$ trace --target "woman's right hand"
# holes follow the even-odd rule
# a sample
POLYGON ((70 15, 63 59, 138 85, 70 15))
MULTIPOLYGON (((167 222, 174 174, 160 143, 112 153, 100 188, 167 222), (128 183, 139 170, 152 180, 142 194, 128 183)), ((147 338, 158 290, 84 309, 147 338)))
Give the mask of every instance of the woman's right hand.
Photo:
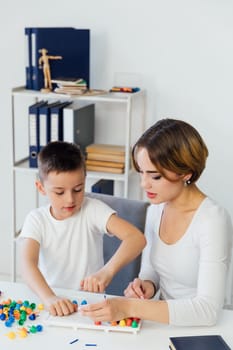
POLYGON ((151 281, 147 280, 142 280, 139 278, 135 278, 132 282, 131 281, 126 289, 125 288, 124 294, 126 297, 133 298, 149 299, 153 297, 154 296, 156 292, 154 284, 151 281))

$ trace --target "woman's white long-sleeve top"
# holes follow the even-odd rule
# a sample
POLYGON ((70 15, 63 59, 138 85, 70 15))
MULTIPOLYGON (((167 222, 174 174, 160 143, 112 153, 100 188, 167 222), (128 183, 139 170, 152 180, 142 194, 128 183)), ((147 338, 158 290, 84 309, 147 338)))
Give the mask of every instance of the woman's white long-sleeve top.
POLYGON ((164 204, 158 205, 151 205, 148 210, 145 233, 147 240, 147 245, 143 253, 141 269, 139 277, 145 279, 153 281, 161 293, 161 298, 167 301, 169 310, 169 323, 173 325, 180 325, 184 326, 197 325, 212 325, 216 323, 218 316, 223 305, 226 288, 227 271, 231 254, 231 242, 233 233, 231 220, 229 215, 225 209, 220 206, 211 199, 207 197, 203 201, 197 210, 185 234, 174 244, 169 245, 163 242, 159 236, 159 230, 164 204))

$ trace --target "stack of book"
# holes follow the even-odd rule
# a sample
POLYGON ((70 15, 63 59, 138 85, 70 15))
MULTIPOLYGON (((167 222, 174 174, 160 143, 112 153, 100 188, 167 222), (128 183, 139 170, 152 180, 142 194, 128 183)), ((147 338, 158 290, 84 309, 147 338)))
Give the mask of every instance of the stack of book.
POLYGON ((111 173, 124 173, 125 161, 125 147, 116 145, 98 144, 91 144, 86 147, 86 167, 88 171, 110 172, 111 173))
POLYGON ((79 95, 85 93, 87 89, 87 83, 84 79, 80 78, 81 79, 71 78, 63 78, 59 79, 52 79, 52 83, 57 84, 57 86, 54 91, 58 93, 73 95, 79 95))

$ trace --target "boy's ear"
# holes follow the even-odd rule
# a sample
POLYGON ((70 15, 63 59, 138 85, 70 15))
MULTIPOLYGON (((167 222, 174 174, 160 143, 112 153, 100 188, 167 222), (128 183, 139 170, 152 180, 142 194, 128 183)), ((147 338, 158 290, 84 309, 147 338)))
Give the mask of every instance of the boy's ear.
POLYGON ((42 195, 46 195, 46 193, 43 185, 40 180, 36 180, 35 184, 37 189, 42 195))

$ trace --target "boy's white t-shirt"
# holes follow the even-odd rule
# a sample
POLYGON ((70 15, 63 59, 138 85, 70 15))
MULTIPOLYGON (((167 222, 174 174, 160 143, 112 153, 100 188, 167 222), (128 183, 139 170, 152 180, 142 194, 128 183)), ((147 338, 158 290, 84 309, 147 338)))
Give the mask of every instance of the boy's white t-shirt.
POLYGON ((151 205, 148 210, 145 233, 147 241, 147 245, 143 252, 141 270, 139 274, 140 278, 153 281, 156 286, 160 288, 161 298, 167 300, 169 312, 170 324, 177 325, 188 326, 213 324, 216 320, 223 304, 226 285, 226 280, 227 270, 231 248, 231 242, 233 234, 231 220, 226 210, 209 198, 205 198, 196 212, 185 234, 175 243, 170 245, 163 242, 159 236, 159 230, 164 204, 158 205, 151 205))
POLYGON ((80 211, 71 217, 64 220, 57 220, 50 214, 50 205, 45 206, 32 210, 26 217, 19 239, 24 237, 31 238, 37 241, 40 245, 39 267, 48 284, 52 287, 68 288, 77 290, 80 289, 80 281, 84 278, 97 271, 104 265, 103 256, 103 236, 107 231, 106 227, 109 217, 116 212, 104 203, 96 199, 85 197, 80 211))

